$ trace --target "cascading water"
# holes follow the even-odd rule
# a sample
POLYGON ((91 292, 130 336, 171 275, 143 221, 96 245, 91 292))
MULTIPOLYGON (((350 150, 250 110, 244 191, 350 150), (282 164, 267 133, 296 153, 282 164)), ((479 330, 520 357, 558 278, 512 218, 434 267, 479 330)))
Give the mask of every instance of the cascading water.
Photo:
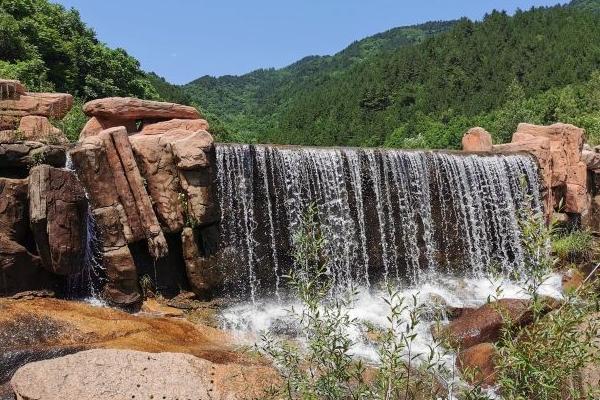
POLYGON ((337 288, 364 287, 394 282, 416 284, 434 272, 479 276, 492 268, 505 273, 521 265, 523 257, 517 211, 526 207, 541 212, 537 166, 532 158, 524 155, 477 156, 434 152, 369 149, 305 148, 223 144, 216 147, 217 180, 221 211, 221 248, 229 268, 227 285, 232 293, 255 301, 259 297, 280 296, 281 276, 287 274, 292 266, 290 255, 297 230, 308 206, 314 202, 325 241, 325 255, 329 261, 331 276, 337 288))

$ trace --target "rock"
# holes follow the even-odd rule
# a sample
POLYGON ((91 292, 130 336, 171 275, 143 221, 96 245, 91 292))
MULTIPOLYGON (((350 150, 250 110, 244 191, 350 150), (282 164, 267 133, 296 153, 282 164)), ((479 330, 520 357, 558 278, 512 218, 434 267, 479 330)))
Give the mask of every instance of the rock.
POLYGON ((194 292, 182 292, 166 302, 168 306, 180 309, 187 310, 196 309, 200 307, 196 299, 197 297, 194 292))
POLYGON ((459 370, 468 383, 475 385, 480 385, 484 387, 494 385, 496 380, 495 365, 494 359, 497 355, 495 347, 493 343, 481 343, 459 352, 456 361, 456 365, 459 370))
POLYGON ((48 145, 37 142, 26 141, 17 143, 0 143, 0 168, 14 168, 27 171, 32 166, 40 164, 45 164, 60 168, 64 167, 66 160, 66 154, 64 146, 48 145))
POLYGON ((127 307, 139 304, 142 300, 137 279, 137 271, 131 253, 127 245, 113 250, 105 251, 103 255, 103 266, 107 274, 108 281, 103 290, 103 297, 111 304, 122 307, 127 307))
POLYGON ((0 100, 0 115, 18 117, 22 117, 30 115, 44 116, 58 119, 62 119, 71 110, 73 103, 73 98, 70 94, 56 93, 31 93, 29 92, 19 96, 17 100, 0 100))
POLYGON ((570 183, 566 185, 566 189, 564 207, 564 211, 566 212, 582 214, 587 210, 589 205, 588 200, 586 188, 576 184, 570 184, 570 183))
POLYGON ((462 145, 463 151, 470 152, 487 152, 492 151, 492 138, 490 134, 484 129, 480 127, 476 127, 468 130, 465 134, 462 139, 462 145))
POLYGON ((28 291, 20 292, 10 297, 11 299, 16 300, 32 300, 36 298, 54 298, 56 294, 52 291, 48 290, 32 290, 28 291))
POLYGON ((19 124, 21 118, 18 116, 6 115, 2 115, 0 112, 0 131, 9 131, 16 130, 19 124))
POLYGON ((28 192, 28 179, 18 179, 0 178, 0 295, 11 295, 22 291, 40 289, 50 287, 55 283, 53 277, 42 269, 40 258, 32 253, 31 240, 28 227, 29 223, 27 192, 28 192))
POLYGON ((27 140, 35 141, 52 144, 65 144, 69 142, 68 140, 61 130, 53 126, 47 118, 43 116, 25 116, 20 121, 18 130, 22 134, 24 139, 27 140))
POLYGON ((188 280, 193 291, 199 295, 205 297, 217 288, 222 282, 222 273, 212 261, 206 257, 203 257, 198 246, 198 239, 196 234, 192 228, 186 227, 182 233, 182 248, 188 280))
POLYGON ((24 95, 26 91, 25 86, 20 82, 16 80, 0 79, 0 100, 17 100, 20 95, 24 95))
POLYGON ((185 224, 185 211, 181 196, 183 192, 170 145, 173 134, 161 135, 148 135, 134 134, 129 139, 138 162, 141 172, 146 181, 148 191, 153 201, 159 221, 167 232, 179 232, 185 224))
POLYGON ((600 153, 593 151, 587 150, 583 150, 582 153, 581 157, 582 161, 586 164, 588 170, 595 170, 600 169, 600 153))
POLYGON ((133 133, 137 131, 137 126, 135 120, 109 119, 108 118, 92 117, 86 124, 82 130, 79 137, 80 141, 88 137, 97 135, 102 131, 110 128, 122 126, 125 127, 128 133, 133 133))
MULTIPOLYGON (((190 354, 214 363, 215 369, 207 372, 213 372, 214 383, 233 399, 242 398, 249 385, 252 389, 247 393, 254 398, 260 397, 262 389, 276 383, 277 373, 262 361, 248 354, 236 352, 239 342, 225 332, 199 323, 193 324, 183 319, 154 317, 137 314, 132 315, 109 307, 99 307, 83 302, 43 298, 38 298, 31 300, 0 300, 0 371, 10 371, 6 379, 10 379, 13 370, 30 360, 59 356, 77 349, 105 348, 128 349, 147 352, 169 352, 190 354), (28 357, 15 357, 21 350, 27 349, 28 357)), ((91 362, 79 366, 96 368, 91 362)), ((54 381, 52 374, 42 382, 54 381)), ((65 399, 66 393, 60 393, 58 398, 65 399)), ((114 370, 106 368, 105 374, 110 374, 114 370)), ((125 373, 121 378, 128 379, 130 373, 125 373)), ((54 370, 55 374, 62 374, 66 371, 54 370)), ((121 393, 117 398, 123 398, 121 393)), ((154 398, 160 400, 162 396, 154 398)))
POLYGON ((486 304, 479 308, 468 312, 444 326, 438 331, 432 333, 437 337, 447 341, 453 347, 461 349, 467 349, 478 344, 488 342, 495 342, 500 336, 501 330, 505 322, 503 316, 509 318, 512 323, 517 326, 523 326, 531 322, 530 302, 528 300, 512 299, 501 299, 496 302, 486 304))
POLYGON ((583 283, 585 279, 583 275, 579 270, 575 269, 569 269, 562 274, 562 287, 565 292, 572 292, 578 289, 583 283))
POLYGON ((149 196, 144 185, 144 181, 141 175, 136 162, 127 133, 123 127, 113 128, 103 132, 111 137, 118 154, 137 208, 139 212, 141 222, 144 230, 144 234, 148 241, 148 245, 151 255, 156 259, 166 256, 168 252, 168 247, 164 236, 155 213, 149 196))
POLYGON ((166 317, 182 317, 185 313, 180 309, 176 308, 166 305, 160 304, 157 300, 153 298, 149 298, 144 301, 141 307, 141 311, 145 313, 166 317))
POLYGON ((199 131, 172 142, 171 147, 178 169, 183 170, 195 170, 210 166, 206 153, 212 149, 214 143, 211 135, 205 131, 199 131))
POLYGON ((174 353, 148 353, 129 350, 96 349, 81 352, 50 360, 40 361, 22 366, 11 379, 11 385, 18 399, 60 400, 96 400, 124 398, 150 399, 156 398, 212 400, 224 400, 261 395, 260 387, 250 383, 247 376, 235 376, 231 368, 224 367, 188 354, 174 353), (234 386, 231 381, 238 381, 234 386))
POLYGON ((166 133, 173 130, 183 130, 191 132, 203 131, 207 131, 209 128, 208 122, 203 119, 173 119, 171 120, 148 124, 144 124, 140 132, 141 133, 147 135, 153 135, 166 133))
POLYGON ((49 271, 56 274, 66 276, 79 272, 85 255, 87 202, 83 188, 73 173, 62 169, 58 169, 45 165, 31 168, 29 184, 29 197, 30 225, 43 266, 49 271))
POLYGON ((81 180, 88 191, 93 209, 108 207, 117 207, 116 211, 124 210, 125 218, 120 218, 123 234, 128 243, 133 243, 145 238, 148 242, 148 246, 155 259, 165 256, 168 251, 166 241, 163 234, 144 185, 144 181, 137 166, 126 131, 123 127, 107 129, 96 136, 85 138, 71 153, 72 159, 81 180))
POLYGON ((129 120, 150 119, 158 118, 159 119, 199 119, 200 115, 197 110, 193 107, 170 103, 129 98, 112 97, 98 100, 94 100, 85 104, 83 108, 84 112, 89 116, 108 118, 116 118, 129 120))

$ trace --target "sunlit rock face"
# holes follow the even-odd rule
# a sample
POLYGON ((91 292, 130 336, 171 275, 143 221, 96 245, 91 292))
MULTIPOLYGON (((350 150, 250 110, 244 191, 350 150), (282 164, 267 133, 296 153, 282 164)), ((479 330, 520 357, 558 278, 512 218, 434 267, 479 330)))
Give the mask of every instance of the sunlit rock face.
POLYGON ((431 271, 465 273, 477 273, 493 265, 504 271, 520 266, 523 257, 518 224, 518 210, 526 208, 541 212, 537 166, 533 158, 527 155, 487 156, 392 150, 280 147, 240 145, 216 145, 217 186, 221 217, 219 258, 226 269, 225 279, 231 293, 244 297, 279 294, 282 277, 290 271, 294 236, 309 205, 315 203, 325 242, 325 257, 329 260, 332 277, 338 287, 367 286, 395 280, 417 282, 423 273, 431 271))

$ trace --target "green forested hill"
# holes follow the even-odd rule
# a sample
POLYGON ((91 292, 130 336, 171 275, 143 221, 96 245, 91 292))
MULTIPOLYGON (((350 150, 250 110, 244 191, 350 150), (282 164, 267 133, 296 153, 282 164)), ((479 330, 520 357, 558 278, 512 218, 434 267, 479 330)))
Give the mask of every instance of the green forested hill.
POLYGON ((518 122, 548 123, 560 120, 585 126, 591 136, 600 138, 600 112, 596 102, 600 77, 594 72, 600 69, 600 13, 590 12, 600 7, 600 0, 577 0, 569 5, 520 11, 513 16, 495 10, 478 23, 466 19, 444 23, 433 23, 390 31, 364 40, 331 57, 310 57, 281 70, 262 70, 238 77, 229 76, 218 78, 204 77, 185 86, 185 90, 215 124, 222 140, 328 145, 383 145, 409 147, 458 147, 463 130, 474 125, 481 125, 494 133, 498 141, 508 139, 518 122))

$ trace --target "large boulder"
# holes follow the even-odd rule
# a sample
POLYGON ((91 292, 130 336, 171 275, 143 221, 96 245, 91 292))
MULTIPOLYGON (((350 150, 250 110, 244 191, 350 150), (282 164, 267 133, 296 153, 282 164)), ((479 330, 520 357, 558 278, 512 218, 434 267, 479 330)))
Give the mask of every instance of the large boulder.
POLYGON ((497 355, 496 346, 492 343, 481 343, 459 352, 456 361, 456 365, 463 376, 470 384, 485 386, 493 386, 496 380, 495 359, 497 355))
POLYGON ((122 126, 125 127, 128 133, 134 133, 137 129, 137 125, 135 120, 125 120, 118 118, 111 118, 91 117, 87 122, 81 132, 79 138, 80 141, 88 137, 97 135, 102 131, 110 128, 122 126))
POLYGON ((53 126, 50 122, 47 117, 41 116, 24 116, 20 121, 18 131, 22 135, 24 140, 35 141, 46 143, 57 144, 59 143, 64 144, 68 143, 68 140, 61 130, 53 126))
POLYGON ((0 100, 0 115, 18 117, 22 117, 30 115, 34 115, 61 119, 69 112, 73 104, 73 98, 71 95, 62 93, 28 93, 19 95, 17 99, 10 99, 0 100))
POLYGON ((53 281, 52 277, 41 268, 41 259, 33 253, 33 249, 25 246, 31 246, 29 234, 28 195, 28 179, 18 179, 0 178, 0 295, 9 295, 26 290, 38 289, 50 286, 53 281))
POLYGON ((18 99, 20 95, 24 95, 26 93, 26 89, 24 85, 20 82, 16 80, 0 79, 0 100, 14 100, 18 99))
POLYGON ((140 132, 141 134, 152 135, 166 133, 173 130, 184 130, 192 132, 201 131, 207 131, 209 128, 208 122, 203 119, 173 119, 171 120, 154 123, 144 124, 140 132))
POLYGON ((43 266, 50 272, 60 275, 70 275, 79 272, 85 255, 87 202, 83 188, 73 173, 66 170, 53 168, 47 165, 41 165, 31 169, 29 181, 29 207, 31 228, 43 266))
POLYGON ((470 152, 491 152, 493 147, 492 146, 492 138, 489 132, 484 129, 480 127, 476 127, 468 130, 465 134, 462 139, 462 145, 463 151, 470 152))
POLYGON ((66 162, 66 154, 64 146, 52 145, 48 145, 38 142, 24 141, 26 142, 4 143, 0 143, 0 168, 15 168, 26 172, 31 167, 40 164, 45 164, 57 167, 64 167, 66 162))
POLYGON ((149 353, 130 350, 97 349, 77 353, 54 359, 35 362, 21 367, 12 378, 11 385, 18 399, 54 400, 153 399, 178 399, 223 400, 260 397, 272 382, 274 375, 266 368, 243 368, 233 365, 217 364, 188 354, 176 353, 149 353))
POLYGON ((186 273, 189 283, 194 293, 203 297, 209 296, 223 281, 223 277, 221 272, 214 261, 208 257, 204 256, 198 246, 200 242, 197 232, 193 228, 185 227, 182 232, 182 247, 184 262, 185 260, 186 273))
POLYGON ((502 328, 509 322, 515 326, 523 326, 531 322, 532 315, 530 308, 531 304, 529 300, 514 299, 501 299, 495 302, 486 304, 479 308, 462 314, 460 317, 452 321, 447 325, 433 332, 435 336, 447 342, 453 347, 461 349, 467 349, 478 344, 496 341, 500 336, 502 328))
POLYGON ((197 110, 193 107, 170 103, 129 98, 112 97, 103 99, 94 100, 85 104, 83 108, 84 112, 89 116, 111 119, 133 120, 154 119, 199 119, 200 115, 197 110))

